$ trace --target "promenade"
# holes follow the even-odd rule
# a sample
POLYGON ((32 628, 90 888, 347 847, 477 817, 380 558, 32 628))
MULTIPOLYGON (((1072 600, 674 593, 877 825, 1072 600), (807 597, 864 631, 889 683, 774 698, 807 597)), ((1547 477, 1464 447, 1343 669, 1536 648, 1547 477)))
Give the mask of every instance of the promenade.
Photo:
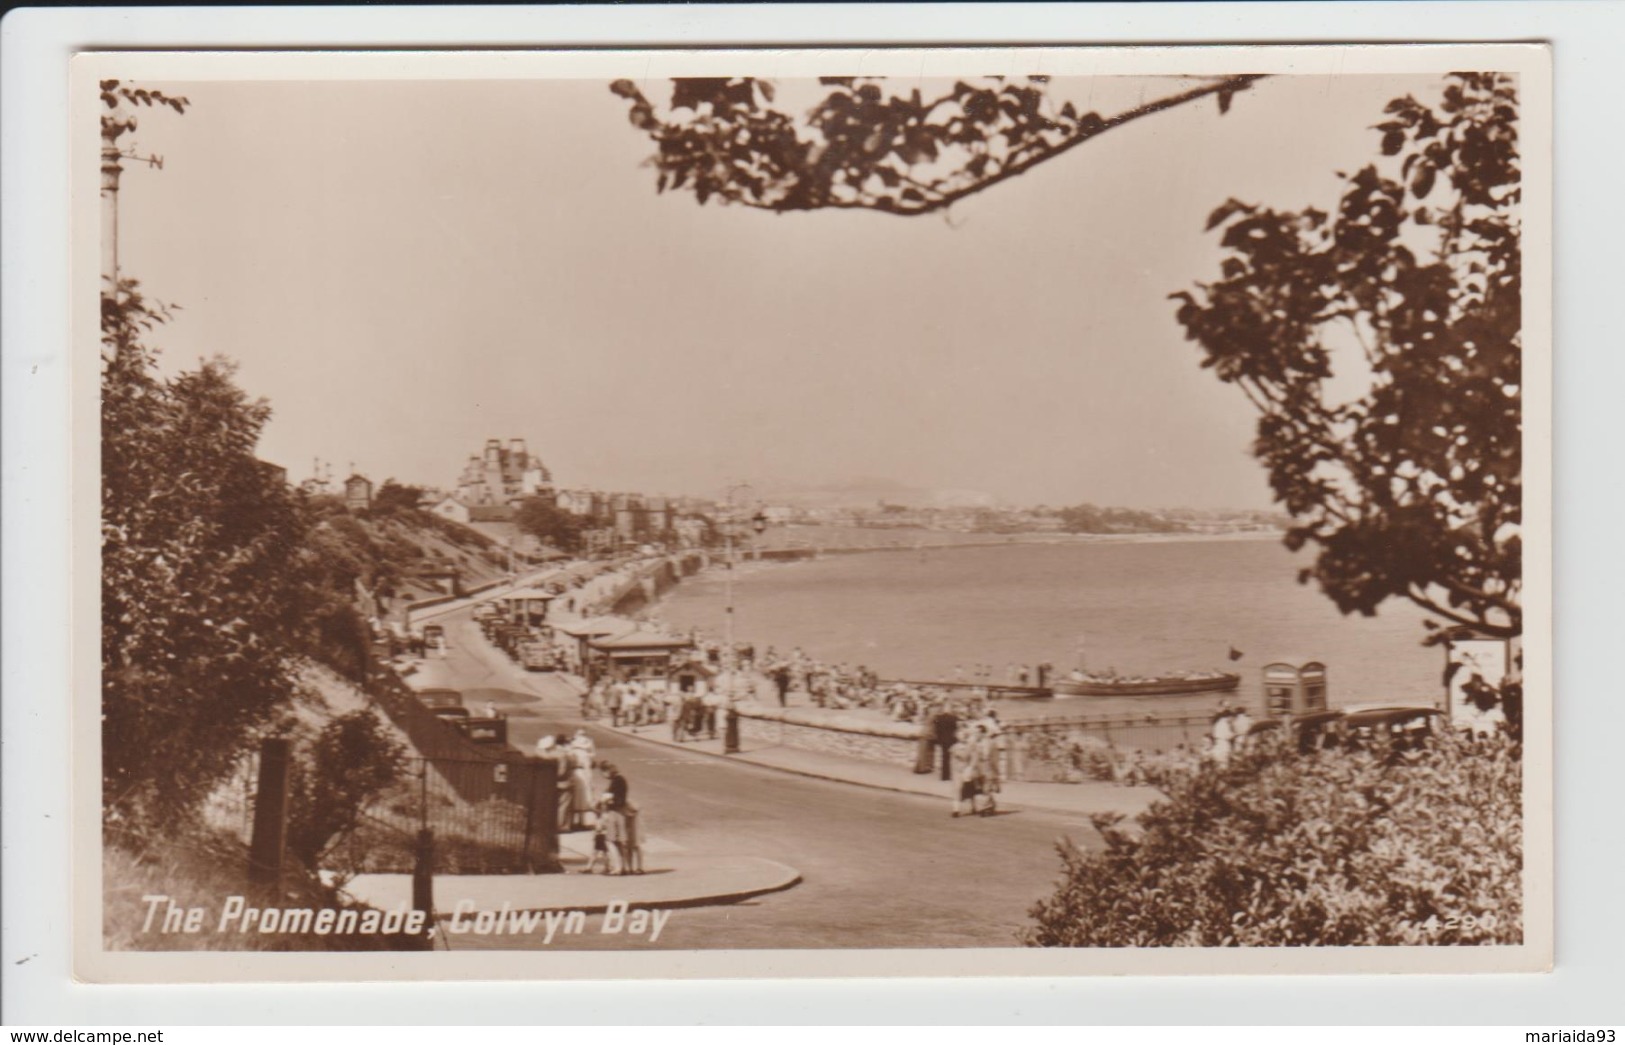
MULTIPOLYGON (((423 661, 410 680, 415 687, 451 686, 508 716, 513 746, 528 751, 540 735, 586 728, 597 744, 599 757, 614 762, 628 779, 645 829, 647 875, 440 876, 435 883, 436 908, 447 928, 440 941, 453 949, 595 948, 625 946, 629 937, 601 932, 613 905, 672 912, 657 941, 644 937, 638 945, 659 948, 777 947, 794 938, 801 947, 1009 946, 1026 923, 1029 905, 1050 891, 1060 867, 1054 843, 1065 837, 1088 849, 1101 845, 1089 817, 1098 811, 1132 813, 1156 797, 1145 789, 1096 784, 1010 784, 994 817, 952 819, 946 783, 901 768, 767 744, 750 744, 738 755, 723 755, 721 741, 672 742, 669 723, 634 730, 580 717, 580 679, 555 673, 525 672, 487 642, 464 609, 443 615, 450 648, 423 661), (545 933, 451 933, 449 919, 507 911, 581 911, 589 930, 548 943, 545 933)), ((351 894, 387 910, 411 895, 408 875, 359 876, 345 886, 351 894)), ((560 854, 567 871, 582 870, 590 851, 590 831, 564 835, 560 854)))
MULTIPOLYGON (((747 735, 742 737, 739 752, 725 754, 721 721, 717 739, 675 740, 669 723, 637 727, 614 727, 601 720, 596 725, 643 742, 812 778, 889 791, 941 798, 945 809, 951 800, 952 783, 940 780, 938 773, 922 774, 889 764, 762 741, 747 735)), ((1127 786, 1105 781, 1085 781, 1077 783, 1038 783, 1003 781, 998 800, 1001 808, 1043 810, 1081 816, 1116 813, 1128 817, 1136 816, 1162 796, 1152 787, 1127 786)), ((791 708, 788 719, 815 723, 823 717, 815 714, 796 715, 797 710, 817 710, 791 708)))

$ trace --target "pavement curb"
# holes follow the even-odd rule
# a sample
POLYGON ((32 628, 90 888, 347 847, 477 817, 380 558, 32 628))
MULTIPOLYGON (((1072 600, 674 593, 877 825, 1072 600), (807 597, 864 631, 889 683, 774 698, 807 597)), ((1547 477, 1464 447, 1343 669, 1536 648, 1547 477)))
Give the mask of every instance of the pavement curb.
MULTIPOLYGON (((465 918, 486 911, 506 911, 516 914, 536 912, 580 912, 584 914, 601 914, 617 903, 629 909, 678 909, 727 905, 759 896, 785 891, 801 883, 802 873, 787 865, 763 858, 749 858, 755 868, 763 871, 763 877, 748 885, 646 898, 612 894, 605 897, 573 901, 529 902, 503 896, 493 896, 460 913, 465 918)), ((353 900, 381 908, 389 905, 395 897, 381 894, 377 889, 363 889, 355 892, 345 891, 353 900)), ((593 885, 608 891, 614 883, 648 881, 644 876, 595 875, 593 885), (613 879, 599 884, 598 878, 613 879)), ((455 903, 442 904, 444 895, 436 903, 435 921, 444 922, 458 916, 455 903)), ((578 881, 581 876, 565 872, 556 875, 510 876, 517 882, 533 878, 578 881)), ((436 879, 437 892, 455 884, 459 875, 438 875, 436 879)), ((411 885, 407 882, 395 884, 409 891, 411 885)), ((409 879, 405 876, 379 876, 409 879)))
MULTIPOLYGON (((759 896, 785 891, 801 883, 802 878, 799 872, 785 865, 780 865, 788 875, 782 880, 770 885, 696 896, 649 900, 617 900, 634 909, 681 909, 711 906, 723 906, 759 896)), ((608 910, 610 903, 594 903, 562 904, 563 905, 512 907, 514 913, 528 913, 532 911, 579 911, 585 914, 601 914, 608 910)), ((453 917, 453 913, 436 910, 436 921, 446 921, 453 917)))
POLYGON ((778 765, 753 759, 747 754, 730 754, 709 751, 686 744, 653 738, 642 734, 627 732, 624 728, 592 723, 622 737, 645 742, 671 750, 680 750, 700 754, 717 760, 744 764, 806 778, 925 798, 934 798, 939 796, 918 790, 867 782, 815 771, 778 765))
MULTIPOLYGON (((813 770, 780 765, 751 758, 749 754, 729 754, 710 751, 690 745, 626 731, 623 727, 616 727, 600 722, 590 723, 624 738, 640 741, 669 750, 680 750, 703 755, 709 758, 765 769, 796 776, 898 794, 912 795, 920 798, 948 800, 948 795, 879 783, 870 782, 813 770)), ((1012 808, 1027 809, 1060 815, 1092 816, 1099 814, 1086 812, 1065 806, 1025 800, 1012 800, 1012 808)))

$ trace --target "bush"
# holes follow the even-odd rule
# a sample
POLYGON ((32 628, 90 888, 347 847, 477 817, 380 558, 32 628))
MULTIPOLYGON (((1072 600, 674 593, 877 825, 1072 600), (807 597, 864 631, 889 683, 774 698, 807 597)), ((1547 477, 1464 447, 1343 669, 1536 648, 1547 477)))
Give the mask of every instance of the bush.
MULTIPOLYGON (((206 830, 196 828, 161 836, 104 830, 102 855, 103 941, 107 951, 340 951, 423 950, 429 942, 422 936, 351 933, 286 935, 274 933, 220 931, 216 918, 206 918, 201 932, 163 932, 147 927, 149 904, 142 897, 167 894, 181 907, 203 906, 217 913, 223 898, 252 889, 246 879, 249 851, 240 841, 206 830)), ((290 868, 284 874, 278 906, 367 910, 317 878, 290 868)))
POLYGON ((1169 797, 1138 817, 1139 831, 1125 830, 1119 817, 1095 818, 1107 846, 1101 853, 1085 853, 1066 840, 1059 845, 1065 873, 1054 895, 1036 904, 1022 942, 1031 946, 1247 946, 1470 944, 1522 942, 1522 819, 1520 750, 1504 736, 1478 742, 1441 735, 1417 750, 1326 751, 1304 755, 1278 744, 1165 781, 1169 797))
POLYGON ((287 840, 288 851, 308 868, 317 869, 323 854, 336 842, 355 829, 366 806, 394 784, 405 768, 405 752, 371 710, 360 710, 334 719, 324 727, 294 767, 290 784, 290 812, 287 840))

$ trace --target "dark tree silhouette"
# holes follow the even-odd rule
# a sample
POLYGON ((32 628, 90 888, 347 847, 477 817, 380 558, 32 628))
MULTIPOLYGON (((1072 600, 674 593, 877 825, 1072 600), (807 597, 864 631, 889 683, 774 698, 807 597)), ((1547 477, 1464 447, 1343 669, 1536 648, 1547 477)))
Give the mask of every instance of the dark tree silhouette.
POLYGON ((306 572, 297 566, 305 526, 294 497, 277 472, 259 463, 253 451, 270 408, 248 398, 232 383, 230 365, 220 359, 166 380, 156 375, 153 355, 137 335, 160 318, 132 280, 123 280, 119 295, 104 294, 102 398, 102 701, 104 802, 109 812, 122 818, 172 823, 186 816, 232 768, 246 745, 285 707, 298 688, 294 665, 313 603, 306 572))
POLYGON ((516 525, 521 532, 532 536, 561 551, 572 553, 578 550, 582 543, 583 522, 580 518, 543 498, 533 497, 522 501, 517 514, 516 525))
POLYGON ((821 77, 830 93, 800 119, 772 107, 776 89, 771 81, 746 77, 674 79, 670 106, 662 113, 631 80, 615 80, 610 90, 629 101, 631 123, 654 139, 658 191, 690 189, 702 204, 712 199, 780 212, 832 208, 868 209, 903 215, 929 214, 1041 164, 1115 127, 1211 96, 1222 112, 1261 76, 1240 75, 1214 79, 1113 115, 1077 111, 1070 101, 1056 107, 1047 90, 1048 77, 1032 76, 1011 83, 994 76, 981 85, 960 81, 938 98, 887 95, 879 79, 821 77))
POLYGON ((1386 598, 1405 597, 1428 611, 1434 640, 1461 626, 1493 638, 1521 633, 1521 309, 1520 194, 1516 88, 1510 77, 1487 73, 1451 73, 1437 112, 1409 96, 1391 101, 1380 130, 1383 160, 1349 175, 1336 213, 1280 211, 1230 200, 1209 218, 1228 251, 1218 281, 1178 294, 1178 319, 1222 381, 1240 386, 1261 415, 1254 452, 1268 469, 1275 496, 1296 519, 1286 538, 1290 546, 1318 545, 1318 559, 1299 579, 1314 579, 1345 613, 1373 614, 1386 598), (1354 378, 1364 393, 1350 399, 1347 389, 1354 378))
POLYGON ((413 511, 417 509, 425 489, 420 486, 401 484, 390 478, 382 483, 373 497, 372 510, 378 514, 387 514, 402 511, 413 511))

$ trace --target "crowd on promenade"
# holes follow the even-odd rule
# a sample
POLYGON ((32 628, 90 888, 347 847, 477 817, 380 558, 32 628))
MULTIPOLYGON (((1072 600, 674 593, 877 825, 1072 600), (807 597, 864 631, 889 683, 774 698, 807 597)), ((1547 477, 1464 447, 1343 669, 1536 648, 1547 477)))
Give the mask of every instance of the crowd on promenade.
POLYGON ((869 710, 896 722, 920 722, 947 707, 962 717, 979 715, 995 700, 998 684, 990 682, 930 683, 881 680, 876 672, 864 664, 826 663, 810 656, 799 647, 783 653, 770 646, 759 655, 751 645, 737 645, 731 665, 724 644, 711 640, 697 640, 696 649, 707 665, 725 677, 732 666, 751 682, 738 688, 753 699, 759 692, 758 681, 767 683, 780 708, 795 703, 833 710, 869 710))

